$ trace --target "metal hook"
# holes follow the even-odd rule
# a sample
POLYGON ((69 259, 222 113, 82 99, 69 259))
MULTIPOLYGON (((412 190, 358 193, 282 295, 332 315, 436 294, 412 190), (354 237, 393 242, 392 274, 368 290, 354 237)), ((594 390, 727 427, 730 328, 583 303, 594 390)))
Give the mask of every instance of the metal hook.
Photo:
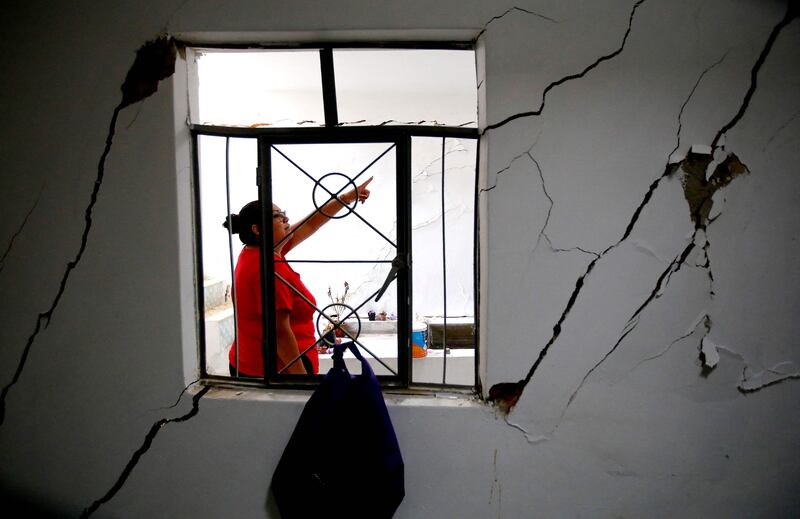
POLYGON ((400 270, 407 268, 406 262, 398 255, 393 259, 391 264, 392 266, 385 280, 374 301, 378 302, 388 288, 391 283, 397 276, 400 270))

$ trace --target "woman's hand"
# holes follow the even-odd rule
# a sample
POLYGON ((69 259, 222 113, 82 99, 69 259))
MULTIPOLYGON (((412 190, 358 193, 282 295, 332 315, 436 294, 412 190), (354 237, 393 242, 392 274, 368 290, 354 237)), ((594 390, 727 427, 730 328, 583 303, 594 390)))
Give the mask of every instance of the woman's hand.
POLYGON ((372 181, 374 177, 371 176, 365 181, 357 187, 346 192, 338 197, 343 202, 349 205, 355 202, 359 201, 363 204, 370 196, 370 191, 367 187, 372 181))
POLYGON ((284 255, 316 232, 321 226, 325 224, 336 214, 350 205, 359 201, 363 203, 370 197, 370 191, 367 186, 372 182, 373 178, 372 176, 358 186, 336 197, 329 200, 326 204, 309 215, 298 223, 292 225, 289 232, 292 236, 283 247, 283 253, 284 255))

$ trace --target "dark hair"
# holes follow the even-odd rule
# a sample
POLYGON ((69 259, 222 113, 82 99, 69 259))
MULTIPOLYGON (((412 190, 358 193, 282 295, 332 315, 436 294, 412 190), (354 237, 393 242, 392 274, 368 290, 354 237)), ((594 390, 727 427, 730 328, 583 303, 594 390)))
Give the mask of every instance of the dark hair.
POLYGON ((259 237, 252 230, 252 225, 254 224, 261 228, 261 205, 258 200, 254 200, 243 206, 238 214, 232 214, 227 217, 222 225, 233 234, 237 234, 244 245, 259 245, 259 237))

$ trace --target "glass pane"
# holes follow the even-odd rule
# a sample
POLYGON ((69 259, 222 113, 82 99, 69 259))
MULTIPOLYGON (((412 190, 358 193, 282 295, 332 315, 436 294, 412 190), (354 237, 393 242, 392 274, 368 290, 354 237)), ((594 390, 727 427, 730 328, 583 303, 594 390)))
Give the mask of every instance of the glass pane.
POLYGON ((413 313, 415 321, 412 334, 412 383, 442 383, 474 386, 475 347, 473 334, 474 326, 474 202, 477 141, 469 139, 413 138, 412 143, 412 189, 413 313), (442 160, 444 164, 444 211, 442 205, 442 160), (446 339, 447 349, 442 348, 446 339))
POLYGON ((221 225, 228 213, 228 192, 230 197, 230 212, 237 213, 244 204, 257 197, 255 170, 257 162, 257 143, 255 139, 229 138, 229 161, 230 187, 226 182, 226 137, 198 136, 199 158, 199 184, 201 215, 200 230, 202 237, 205 339, 206 349, 206 371, 213 375, 229 375, 228 353, 235 334, 234 315, 231 289, 233 268, 243 245, 235 235, 230 241, 228 233, 221 225))
MULTIPOLYGON (((286 259, 315 299, 317 308, 333 319, 343 320, 345 328, 354 335, 360 330, 356 340, 396 373, 398 348, 396 319, 398 299, 395 281, 377 304, 373 301, 391 268, 390 262, 396 255, 397 232, 396 219, 396 151, 393 143, 357 143, 353 144, 308 144, 276 145, 271 148, 273 201, 277 207, 286 212, 290 223, 301 222, 337 193, 342 194, 372 177, 369 187, 370 197, 364 204, 358 203, 351 212, 343 209, 307 240, 299 244, 288 253, 286 259), (386 321, 370 321, 369 311, 379 316, 385 312, 386 321)), ((319 373, 325 373, 332 366, 330 350, 319 343, 319 373)), ((316 341, 325 333, 330 321, 315 312, 316 341)), ((378 375, 394 374, 367 352, 362 351, 378 375)), ((347 351, 344 356, 349 367, 356 373, 360 372, 360 366, 347 351)))
POLYGON ((474 52, 470 50, 415 50, 384 49, 376 50, 344 49, 334 51, 334 63, 339 122, 346 124, 362 124, 366 125, 391 124, 447 125, 477 127, 477 94, 474 52))
POLYGON ((197 68, 199 87, 198 97, 199 113, 195 123, 223 125, 288 127, 324 125, 324 114, 319 57, 319 50, 275 50, 271 51, 198 51, 197 68))

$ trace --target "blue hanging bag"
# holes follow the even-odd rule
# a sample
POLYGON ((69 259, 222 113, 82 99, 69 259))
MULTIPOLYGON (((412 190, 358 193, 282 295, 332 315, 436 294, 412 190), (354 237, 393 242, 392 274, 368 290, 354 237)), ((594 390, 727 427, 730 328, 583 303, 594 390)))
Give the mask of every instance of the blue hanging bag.
POLYGON ((390 519, 404 497, 404 465, 397 440, 378 381, 370 365, 352 341, 334 346, 333 365, 306 404, 273 475, 272 491, 283 519, 318 518, 390 519), (353 376, 348 372, 343 359, 343 351, 348 348, 361 363, 363 373, 353 376))

